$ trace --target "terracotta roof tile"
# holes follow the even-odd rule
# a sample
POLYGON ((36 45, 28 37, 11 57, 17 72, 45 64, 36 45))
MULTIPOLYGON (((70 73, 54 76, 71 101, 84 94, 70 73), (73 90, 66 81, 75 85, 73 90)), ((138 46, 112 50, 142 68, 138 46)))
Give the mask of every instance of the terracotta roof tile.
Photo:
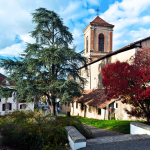
POLYGON ((98 90, 94 90, 90 91, 92 90, 85 91, 86 94, 84 94, 79 98, 75 98, 74 101, 76 101, 80 103, 84 103, 84 104, 97 107, 102 108, 106 106, 106 104, 107 104, 111 101, 107 100, 107 96, 105 94, 104 90, 102 90, 96 89, 98 90))
POLYGON ((91 22, 89 23, 92 24, 97 24, 109 26, 114 27, 114 25, 108 23, 98 16, 91 22))

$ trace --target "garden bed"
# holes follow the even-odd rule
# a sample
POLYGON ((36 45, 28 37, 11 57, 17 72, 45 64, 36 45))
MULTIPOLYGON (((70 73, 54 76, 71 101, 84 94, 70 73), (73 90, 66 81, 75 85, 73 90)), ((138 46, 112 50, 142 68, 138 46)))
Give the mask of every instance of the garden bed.
POLYGON ((87 138, 87 139, 92 137, 92 132, 86 127, 81 123, 79 119, 70 117, 65 117, 58 116, 44 115, 43 113, 35 112, 22 112, 16 111, 9 115, 0 118, 1 125, 0 123, 0 133, 2 136, 2 144, 5 145, 16 148, 18 150, 58 150, 65 149, 69 146, 68 144, 67 133, 65 129, 65 126, 73 126, 87 138))

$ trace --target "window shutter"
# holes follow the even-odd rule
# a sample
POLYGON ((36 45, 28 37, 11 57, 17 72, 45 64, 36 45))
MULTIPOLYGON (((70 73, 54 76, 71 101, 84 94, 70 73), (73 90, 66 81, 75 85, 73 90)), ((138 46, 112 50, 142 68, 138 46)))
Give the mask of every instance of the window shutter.
POLYGON ((9 106, 9 110, 12 110, 12 103, 10 103, 9 106))
POLYGON ((22 103, 20 106, 20 109, 22 109, 22 103))
POLYGON ((5 111, 5 104, 3 104, 3 111, 5 111))

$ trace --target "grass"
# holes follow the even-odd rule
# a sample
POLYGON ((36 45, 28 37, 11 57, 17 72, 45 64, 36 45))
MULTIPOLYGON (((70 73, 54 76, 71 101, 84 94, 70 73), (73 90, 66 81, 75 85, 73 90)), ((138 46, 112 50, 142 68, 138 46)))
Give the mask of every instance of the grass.
POLYGON ((127 120, 102 120, 87 118, 76 116, 71 116, 77 118, 84 124, 92 125, 92 126, 105 129, 118 132, 125 134, 130 134, 130 122, 133 121, 137 121, 145 124, 150 125, 150 123, 142 121, 134 120, 129 120, 131 121, 127 120))

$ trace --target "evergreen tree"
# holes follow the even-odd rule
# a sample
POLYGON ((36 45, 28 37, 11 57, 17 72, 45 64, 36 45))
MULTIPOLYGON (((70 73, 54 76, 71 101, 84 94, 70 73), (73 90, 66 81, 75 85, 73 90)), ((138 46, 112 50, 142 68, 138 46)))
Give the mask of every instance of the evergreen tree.
MULTIPOLYGON (((36 39, 36 43, 33 44, 27 43, 27 47, 23 54, 20 55, 20 59, 14 58, 16 60, 6 59, 1 59, 1 63, 0 66, 4 68, 10 74, 9 79, 15 83, 14 90, 18 92, 17 97, 19 101, 25 100, 30 102, 32 98, 39 97, 43 96, 43 95, 47 96, 50 105, 52 101, 53 108, 53 112, 55 115, 55 110, 56 98, 59 97, 63 101, 67 101, 71 102, 73 97, 77 96, 81 96, 81 92, 83 88, 84 80, 78 73, 78 68, 81 63, 86 64, 86 58, 79 53, 75 52, 75 48, 69 48, 69 44, 71 44, 73 40, 72 34, 69 31, 68 27, 64 26, 62 20, 55 12, 47 10, 44 8, 38 8, 33 15, 33 23, 37 23, 36 24, 35 30, 31 32, 31 36, 36 39), (78 78, 80 80, 80 84, 77 83, 76 80, 67 80, 67 75, 71 75, 74 79, 78 78)), ((5 90, 2 86, 0 90, 5 90)))

